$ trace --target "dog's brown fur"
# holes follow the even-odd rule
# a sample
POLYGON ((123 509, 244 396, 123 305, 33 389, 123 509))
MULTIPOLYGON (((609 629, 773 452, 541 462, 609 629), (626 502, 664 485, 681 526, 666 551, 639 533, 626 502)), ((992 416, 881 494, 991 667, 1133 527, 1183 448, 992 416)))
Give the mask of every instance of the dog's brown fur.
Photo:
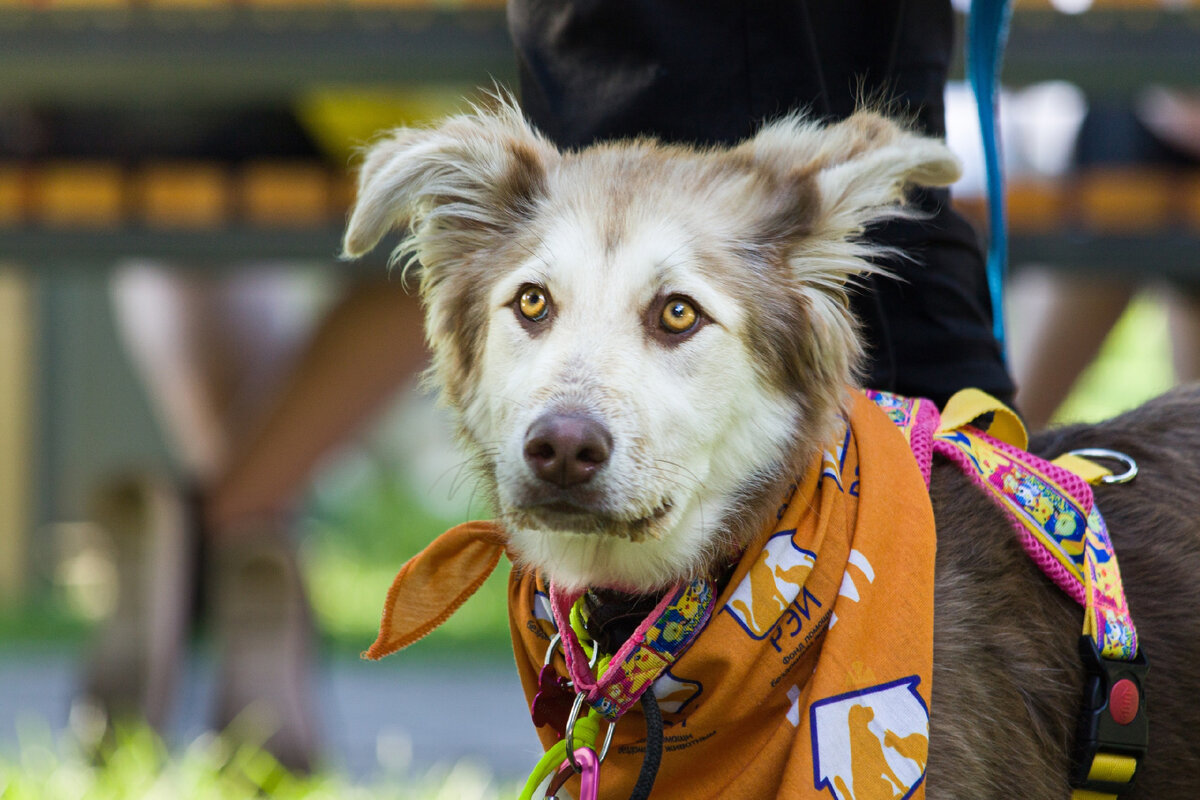
MULTIPOLYGON (((796 119, 773 127, 733 150, 704 152, 640 141, 561 155, 509 109, 493 115, 459 118, 434 131, 400 131, 378 145, 367 160, 345 247, 349 255, 366 252, 394 225, 413 225, 407 251, 421 257, 436 380, 461 417, 479 391, 480 360, 489 325, 512 325, 503 308, 487 307, 487 284, 533 250, 546 216, 598 229, 599 250, 615 248, 630 220, 671 207, 686 224, 697 222, 678 193, 693 190, 699 204, 719 209, 697 228, 686 225, 704 272, 754 315, 740 330, 763 391, 790 397, 798 410, 781 450, 734 487, 719 526, 685 569, 721 574, 730 553, 760 530, 773 511, 762 499, 776 495, 825 440, 861 352, 845 304, 845 282, 873 251, 857 237, 868 222, 903 213, 892 206, 907 184, 946 184, 955 172, 949 152, 869 113, 824 130, 796 119)), ((1083 679, 1077 644, 1084 613, 1041 574, 1018 545, 1008 520, 952 465, 935 461, 931 492, 938 528, 930 753, 926 785, 928 798, 1064 800, 1083 679)), ((1151 670, 1148 681, 1151 748, 1131 797, 1165 800, 1192 798, 1200 775, 1200 614, 1200 387, 1181 389, 1105 424, 1055 430, 1037 437, 1031 449, 1047 458, 1080 447, 1108 447, 1136 458, 1142 472, 1133 484, 1095 490, 1117 548, 1132 611, 1151 670)), ((496 447, 459 422, 488 490, 497 490, 496 447)), ((528 557, 537 567, 555 567, 553 547, 528 557)), ((579 382, 587 392, 612 394, 612 387, 579 382)), ((605 603, 629 603, 618 593, 605 593, 605 603)), ((560 383, 574 386, 570 362, 560 383)), ((678 535, 669 529, 649 538, 678 535)))
MULTIPOLYGON (((935 464, 931 494, 938 526, 933 695, 927 784, 929 798, 1006 797, 1067 798, 1067 771, 1084 681, 1076 648, 1082 612, 1038 571, 1013 537, 1009 522, 950 463, 935 464)), ((1151 664, 1147 687, 1151 747, 1129 797, 1165 800, 1196 797, 1200 779, 1200 613, 1200 432, 1200 384, 1177 390, 1104 424, 1050 430, 1034 438, 1030 449, 1046 458, 1084 447, 1105 447, 1126 453, 1137 461, 1140 472, 1133 484, 1096 487, 1095 492, 1119 556, 1125 587, 1143 650, 1151 664)))

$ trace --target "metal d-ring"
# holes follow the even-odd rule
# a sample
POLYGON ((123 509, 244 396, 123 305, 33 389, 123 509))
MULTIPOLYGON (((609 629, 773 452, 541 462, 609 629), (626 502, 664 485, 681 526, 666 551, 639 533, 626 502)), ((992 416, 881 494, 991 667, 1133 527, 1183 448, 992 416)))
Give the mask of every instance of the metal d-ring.
POLYGON ((603 763, 611 745, 615 729, 616 724, 615 720, 608 723, 608 727, 602 747, 598 756, 598 763, 603 763))
POLYGON ((582 769, 575 758, 574 729, 578 716, 582 708, 586 693, 580 691, 576 696, 565 729, 564 740, 566 744, 566 752, 568 760, 576 773, 580 773, 582 769))
POLYGON ((1094 458, 1105 459, 1119 462, 1126 468, 1125 472, 1115 475, 1105 475, 1100 477, 1101 482, 1107 484, 1119 484, 1131 482, 1138 474, 1138 467, 1136 461, 1125 453, 1103 448, 1086 448, 1069 451, 1068 454, 1084 458, 1094 458))
POLYGON ((552 660, 554 652, 556 646, 558 646, 561 640, 560 634, 557 631, 551 639, 547 648, 543 667, 549 666, 552 660))
MULTIPOLYGON (((575 759, 574 727, 582 708, 586 693, 578 692, 571 710, 565 730, 564 737, 567 755, 573 769, 578 773, 581 769, 575 759)), ((603 763, 609 751, 614 736, 616 721, 609 721, 604 741, 598 755, 598 763, 603 763)))

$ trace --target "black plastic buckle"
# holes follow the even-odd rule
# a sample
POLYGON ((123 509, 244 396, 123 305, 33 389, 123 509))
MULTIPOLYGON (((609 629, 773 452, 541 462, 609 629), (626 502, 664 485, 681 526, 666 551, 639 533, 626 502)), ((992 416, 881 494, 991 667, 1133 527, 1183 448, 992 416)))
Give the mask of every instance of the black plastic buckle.
POLYGON ((1149 728, 1144 687, 1149 664, 1140 649, 1133 661, 1108 660, 1100 654, 1092 637, 1084 635, 1079 639, 1079 649, 1086 670, 1083 703, 1078 725, 1070 782, 1072 787, 1110 794, 1120 794, 1128 790, 1137 774, 1137 768, 1127 783, 1087 779, 1098 752, 1135 757, 1139 769, 1147 750, 1149 728))

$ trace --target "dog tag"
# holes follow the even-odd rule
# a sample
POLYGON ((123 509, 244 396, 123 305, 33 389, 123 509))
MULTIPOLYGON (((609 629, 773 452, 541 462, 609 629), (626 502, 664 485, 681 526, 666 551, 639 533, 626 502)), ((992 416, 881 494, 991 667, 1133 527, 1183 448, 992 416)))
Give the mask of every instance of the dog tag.
POLYGON ((531 709, 532 720, 537 727, 548 725, 561 737, 565 736, 565 732, 575 695, 571 689, 569 679, 558 676, 552 665, 546 665, 540 671, 538 681, 538 690, 535 695, 531 709))

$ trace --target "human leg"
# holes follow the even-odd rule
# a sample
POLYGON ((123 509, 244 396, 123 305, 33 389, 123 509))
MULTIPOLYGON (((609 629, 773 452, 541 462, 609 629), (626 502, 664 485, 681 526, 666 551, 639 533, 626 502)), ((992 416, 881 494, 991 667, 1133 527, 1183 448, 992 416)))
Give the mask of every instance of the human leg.
POLYGON ((421 316, 416 299, 397 282, 366 281, 353 286, 325 316, 264 413, 232 450, 226 466, 213 484, 207 507, 208 522, 218 535, 258 518, 288 515, 318 461, 378 410, 382 403, 416 374, 425 361, 421 316))
POLYGON ((397 283, 368 281, 352 286, 321 321, 257 421, 234 441, 226 466, 212 484, 205 505, 206 528, 213 538, 214 573, 211 579, 214 633, 221 651, 216 718, 218 726, 242 738, 262 742, 284 765, 301 770, 311 769, 317 741, 308 668, 312 657, 311 616, 304 598, 302 581, 289 539, 296 504, 320 460, 343 441, 414 375, 425 359, 420 316, 414 299, 397 283))
POLYGON ((172 476, 142 472, 115 476, 104 481, 93 493, 92 517, 107 533, 117 571, 117 601, 115 611, 98 637, 86 669, 78 722, 86 722, 89 708, 100 712, 101 727, 83 725, 93 734, 102 733, 114 717, 142 716, 157 728, 165 724, 186 638, 196 609, 203 536, 199 526, 199 508, 203 487, 214 479, 238 430, 242 409, 259 387, 244 377, 273 375, 303 328, 307 315, 302 298, 310 292, 298 287, 294 274, 271 270, 217 276, 192 273, 149 262, 131 262, 116 267, 110 288, 117 331, 145 388, 175 465, 172 476))
POLYGON ((208 485, 226 467, 233 440, 247 429, 247 419, 271 389, 309 328, 321 289, 296 278, 295 273, 281 268, 259 269, 218 275, 189 273, 178 268, 147 262, 130 262, 115 270, 111 290, 116 323, 124 346, 144 386, 167 441, 169 451, 186 480, 208 485))

